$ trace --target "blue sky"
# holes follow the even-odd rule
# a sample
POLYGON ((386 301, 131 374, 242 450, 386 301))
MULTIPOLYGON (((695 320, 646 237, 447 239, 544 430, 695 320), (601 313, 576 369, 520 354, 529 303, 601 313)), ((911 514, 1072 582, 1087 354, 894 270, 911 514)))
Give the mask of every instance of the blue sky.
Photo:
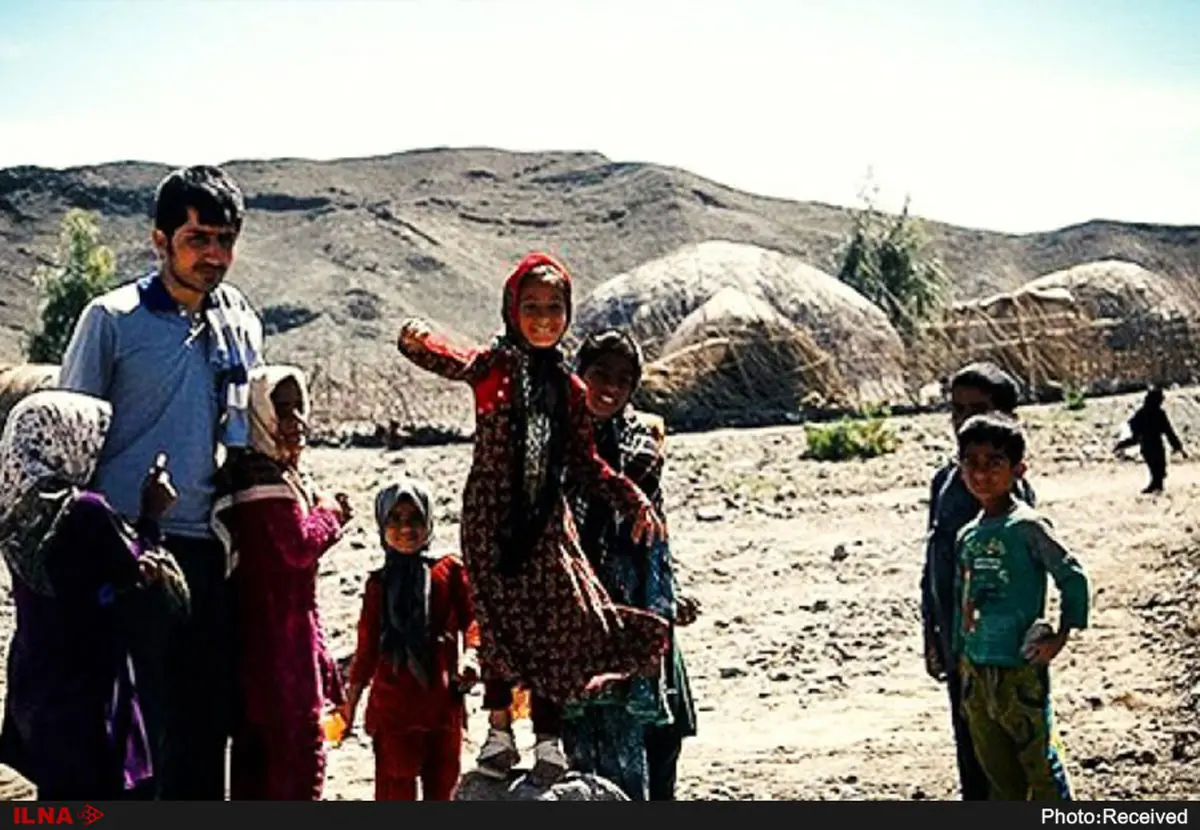
POLYGON ((124 0, 0 0, 0 167, 24 163, 58 167, 126 159, 189 163, 268 157, 337 158, 433 146, 487 145, 515 149, 589 149, 619 160, 672 164, 753 193, 852 204, 870 167, 888 206, 911 194, 917 214, 961 224, 1020 233, 1098 218, 1200 225, 1200 3, 1193 0, 875 0, 337 0, 124 0))

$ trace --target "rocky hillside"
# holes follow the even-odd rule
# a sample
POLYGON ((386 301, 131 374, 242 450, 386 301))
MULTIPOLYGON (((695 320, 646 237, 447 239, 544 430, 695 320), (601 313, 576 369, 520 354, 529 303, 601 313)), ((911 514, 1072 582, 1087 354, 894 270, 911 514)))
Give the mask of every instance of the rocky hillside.
MULTIPOLYGON (((577 276, 581 295, 608 278, 687 243, 717 238, 775 248, 828 270, 849 218, 845 209, 822 204, 771 199, 737 191, 679 169, 613 161, 594 153, 519 153, 479 148, 421 150, 383 157, 319 162, 300 160, 238 161, 226 165, 247 191, 250 215, 233 278, 263 311, 273 336, 271 357, 324 368, 325 374, 353 385, 395 361, 389 344, 396 319, 411 313, 427 315, 465 339, 485 337, 497 323, 499 283, 507 269, 525 250, 542 246, 562 256, 577 276)), ((55 245, 59 219, 69 207, 98 211, 105 237, 118 252, 124 277, 135 275, 150 263, 148 211, 155 184, 169 169, 161 165, 126 162, 60 171, 31 167, 0 169, 0 361, 18 359, 23 335, 36 317, 31 275, 55 245)), ((960 298, 1008 288, 1039 274, 1086 261, 1112 257, 1131 260, 1179 276, 1200 272, 1200 229, 1095 221, 1049 232, 1018 236, 930 223, 929 236, 953 274, 960 298)))

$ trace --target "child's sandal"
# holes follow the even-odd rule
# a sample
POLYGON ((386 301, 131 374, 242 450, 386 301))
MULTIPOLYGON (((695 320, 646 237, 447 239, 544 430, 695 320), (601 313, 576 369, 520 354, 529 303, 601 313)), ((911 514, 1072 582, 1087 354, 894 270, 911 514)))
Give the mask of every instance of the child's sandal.
POLYGON ((493 728, 489 728, 488 734, 477 758, 478 771, 488 777, 499 779, 507 778, 512 769, 521 759, 516 747, 514 735, 511 731, 493 728))
POLYGON ((549 787, 561 779, 565 774, 568 768, 568 761, 557 739, 541 739, 536 743, 534 751, 535 762, 528 776, 530 781, 538 787, 549 787))

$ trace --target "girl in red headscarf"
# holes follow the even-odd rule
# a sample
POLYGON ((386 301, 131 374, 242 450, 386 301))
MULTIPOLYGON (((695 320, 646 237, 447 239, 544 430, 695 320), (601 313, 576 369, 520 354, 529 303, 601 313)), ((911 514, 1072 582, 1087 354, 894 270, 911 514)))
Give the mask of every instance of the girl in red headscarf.
POLYGON ((423 369, 471 385, 475 401, 474 463, 466 483, 461 520, 461 546, 481 633, 479 655, 490 728, 478 759, 481 773, 505 778, 519 759, 510 726, 513 686, 529 688, 533 726, 537 739, 532 779, 543 786, 559 777, 568 765, 560 745, 562 707, 629 676, 656 674, 668 639, 667 622, 651 613, 613 604, 584 555, 563 492, 564 475, 587 483, 592 492, 633 523, 634 538, 654 540, 666 532, 648 497, 600 458, 594 442, 582 382, 568 369, 559 346, 571 317, 571 278, 564 267, 548 255, 537 253, 525 257, 504 284, 502 312, 505 330, 489 347, 467 350, 454 349, 420 320, 406 320, 397 339, 400 352, 423 369))

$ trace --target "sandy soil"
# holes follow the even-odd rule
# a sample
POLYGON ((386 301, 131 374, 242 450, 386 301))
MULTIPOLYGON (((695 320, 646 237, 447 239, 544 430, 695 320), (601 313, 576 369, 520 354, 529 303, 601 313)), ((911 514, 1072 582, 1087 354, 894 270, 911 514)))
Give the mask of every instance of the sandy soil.
MULTIPOLYGON (((952 447, 944 415, 895 420, 903 444, 896 454, 869 462, 819 463, 803 459, 804 431, 792 428, 672 436, 665 485, 682 581, 705 605, 702 619, 681 634, 700 708, 700 735, 684 745, 680 797, 695 799, 944 799, 956 797, 945 690, 926 677, 920 657, 919 579, 929 477, 952 447)), ((1031 476, 1046 512, 1088 568, 1094 585, 1093 628, 1073 639, 1056 666, 1054 697, 1078 797, 1120 799, 1189 798, 1200 791, 1200 731, 1196 728, 1199 553, 1195 508, 1200 494, 1200 467, 1187 463, 1173 465, 1166 496, 1140 497, 1145 475, 1141 465, 1113 458, 1108 447, 1137 399, 1092 400, 1083 412, 1069 413, 1059 406, 1026 410, 1031 440, 1031 476)), ((469 446, 399 451, 313 451, 308 461, 320 481, 351 492, 361 515, 354 532, 322 562, 321 608, 338 654, 351 650, 363 579, 379 558, 369 515, 374 489, 401 472, 419 475, 437 486, 438 543, 450 549, 456 544, 459 497, 470 459, 469 446)), ((327 799, 371 798, 373 766, 368 742, 354 735, 331 754, 327 799)), ((1200 394, 1183 390, 1167 403, 1186 443, 1200 430, 1200 394)), ((19 797, 29 786, 0 767, 0 797, 19 797)), ((6 642, 13 614, 5 585, 0 620, 6 642)), ((478 741, 484 726, 474 697, 471 738, 478 741)), ((476 746, 468 740, 467 763, 476 746)))

